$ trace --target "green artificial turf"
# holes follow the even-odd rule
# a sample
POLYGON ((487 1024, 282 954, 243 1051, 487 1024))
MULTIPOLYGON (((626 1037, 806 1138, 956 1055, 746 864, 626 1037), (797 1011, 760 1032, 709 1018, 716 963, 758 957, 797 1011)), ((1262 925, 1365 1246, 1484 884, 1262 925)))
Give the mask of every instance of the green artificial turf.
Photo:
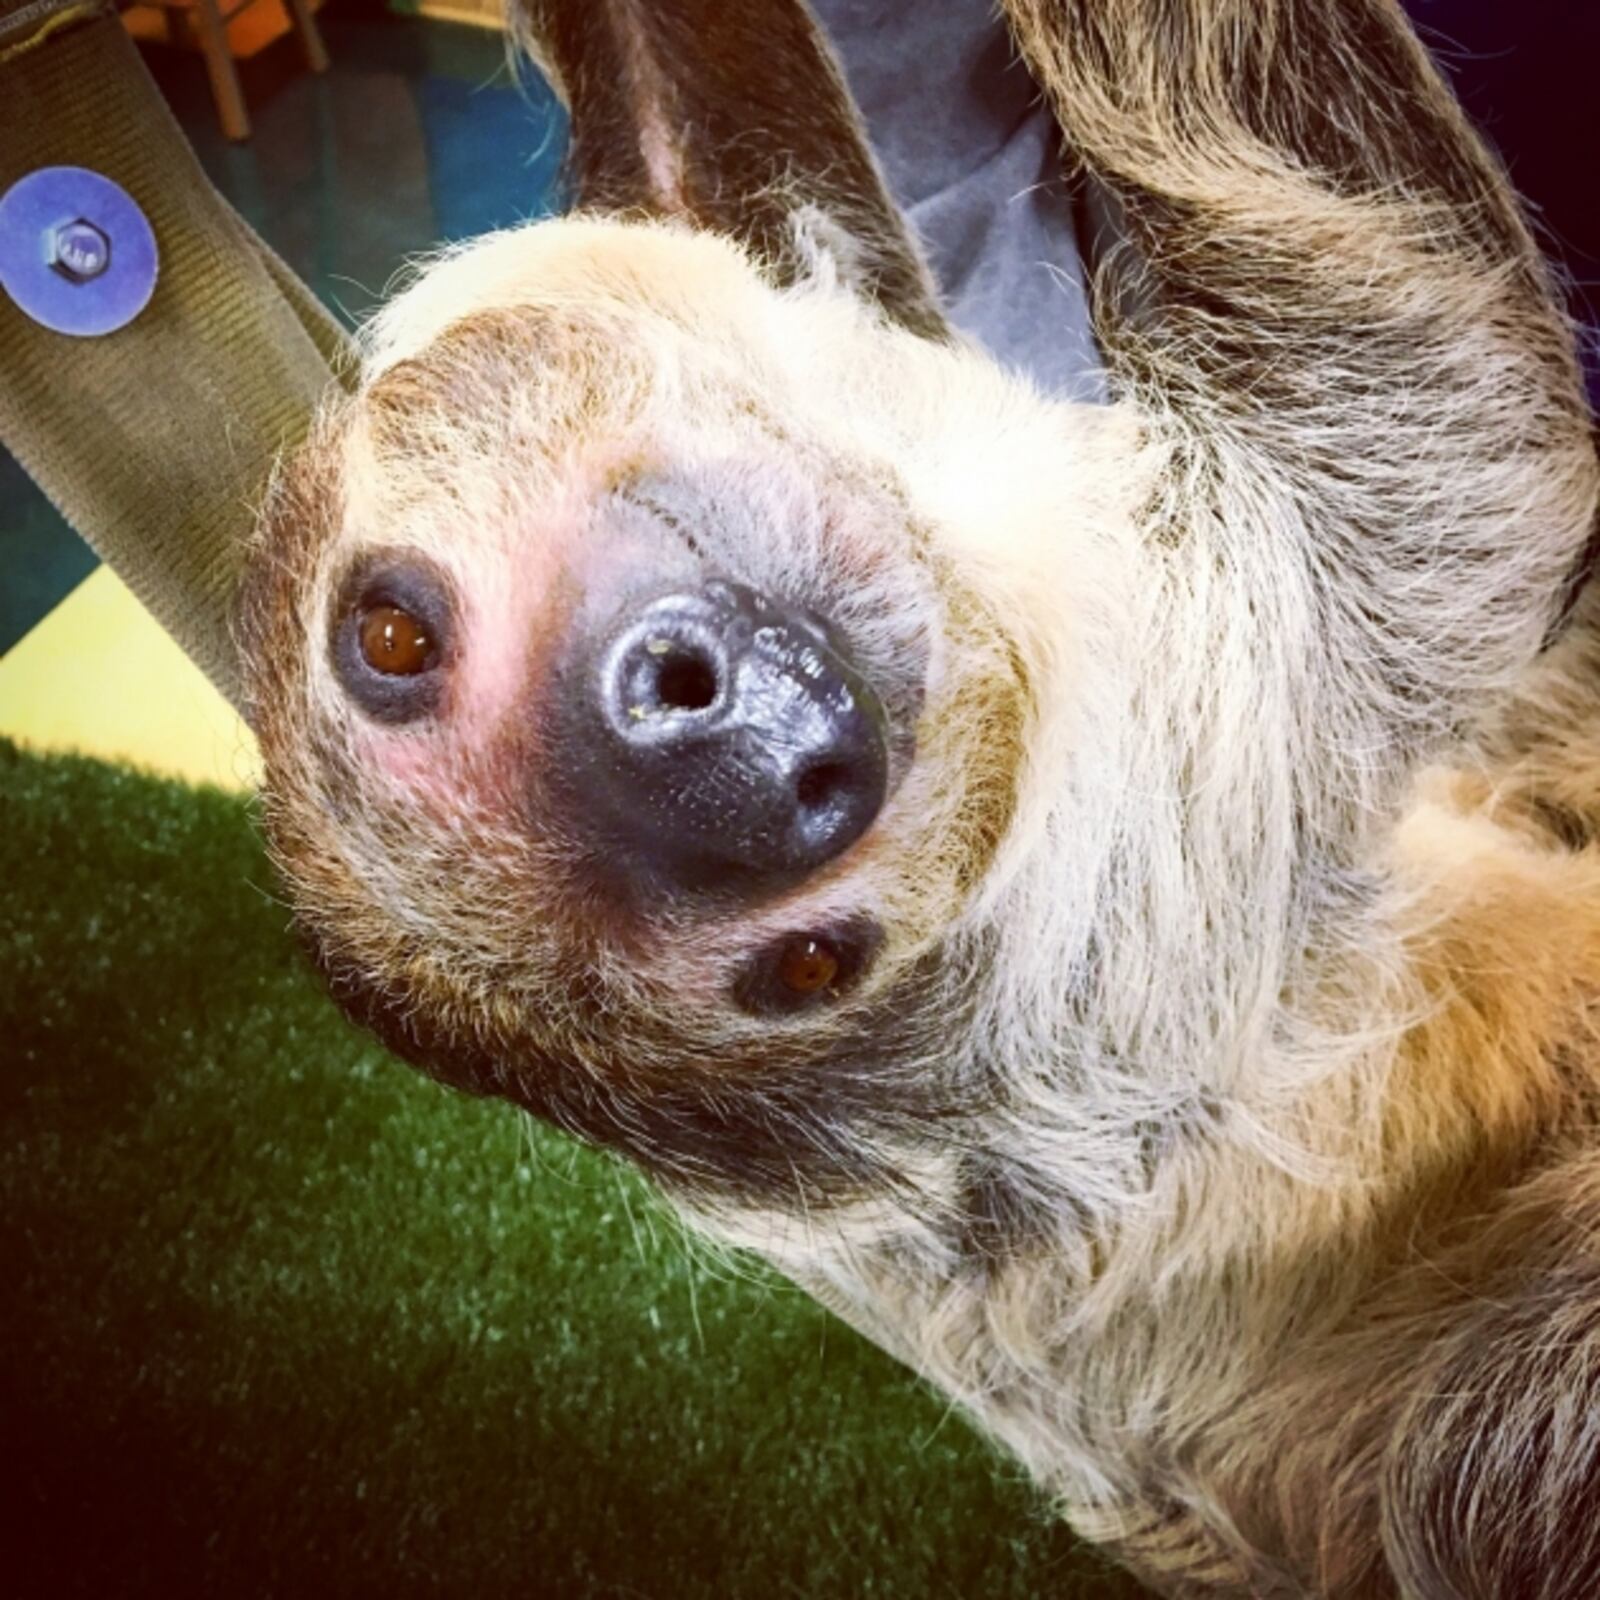
POLYGON ((1018 1473, 890 1360, 758 1267, 696 1255, 635 1175, 496 1106, 455 1097, 400 1066, 338 1018, 298 956, 244 802, 77 759, 40 759, 0 743, 0 1454, 0 1591, 7 1595, 606 1595, 668 1600, 932 1595, 964 1600, 1138 1593, 1052 1523, 1018 1473))

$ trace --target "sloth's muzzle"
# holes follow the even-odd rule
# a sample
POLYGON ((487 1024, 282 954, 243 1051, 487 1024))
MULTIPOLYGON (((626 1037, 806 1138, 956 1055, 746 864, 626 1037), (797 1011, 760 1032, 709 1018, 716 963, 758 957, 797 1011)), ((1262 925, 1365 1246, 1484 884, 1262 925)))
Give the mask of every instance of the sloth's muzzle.
POLYGON ((731 582, 713 580, 690 592, 677 592, 627 607, 566 685, 569 752, 582 745, 583 779, 573 786, 578 829, 598 833, 599 859, 678 891, 755 896, 802 880, 860 838, 883 806, 888 777, 886 718, 882 705, 826 624, 809 613, 731 582))

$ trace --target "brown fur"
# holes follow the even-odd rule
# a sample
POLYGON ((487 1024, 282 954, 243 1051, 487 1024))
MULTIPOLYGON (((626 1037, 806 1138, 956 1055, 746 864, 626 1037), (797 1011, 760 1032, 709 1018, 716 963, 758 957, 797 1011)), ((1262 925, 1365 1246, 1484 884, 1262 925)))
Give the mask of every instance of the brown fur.
POLYGON ((960 347, 941 324, 814 27, 789 3, 665 13, 622 0, 590 8, 531 5, 522 19, 573 104, 590 198, 673 220, 644 226, 581 220, 494 241, 441 264, 379 324, 364 386, 284 473, 263 521, 239 629, 268 767, 267 822, 312 947, 345 1005, 433 1073, 513 1100, 642 1160, 708 1229, 761 1250, 945 1390, 1021 1458, 1079 1528, 1172 1595, 1585 1597, 1600 1589, 1600 1040, 1600 608, 1587 596, 1561 643, 1541 654, 1594 521, 1598 477, 1566 322, 1509 189, 1388 0, 1014 0, 1010 21, 1082 175, 1122 233, 1097 273, 1097 322, 1117 397, 1104 411, 1050 406, 960 347), (810 884, 738 912, 618 896, 588 861, 580 808, 547 758, 564 640, 639 562, 703 562, 827 611, 886 694, 896 738, 889 805, 869 835, 810 884), (442 712, 412 730, 375 729, 347 705, 325 661, 332 592, 375 543, 445 567, 461 634, 442 712), (860 989, 797 1023, 741 1015, 735 974, 772 937, 842 917, 868 918, 882 940, 860 989))

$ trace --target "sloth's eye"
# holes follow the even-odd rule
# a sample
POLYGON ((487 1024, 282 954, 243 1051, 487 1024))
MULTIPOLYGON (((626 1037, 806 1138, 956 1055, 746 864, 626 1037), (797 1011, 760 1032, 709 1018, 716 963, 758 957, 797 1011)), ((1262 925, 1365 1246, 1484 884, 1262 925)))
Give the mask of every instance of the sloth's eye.
POLYGON ((380 722, 396 724, 420 720, 438 711, 451 652, 456 606, 445 574, 411 552, 375 552, 358 562, 342 580, 333 614, 330 650, 333 669, 347 695, 359 709, 380 722))
POLYGON ((808 995, 828 987, 838 974, 840 964, 838 955, 827 942, 808 936, 788 941, 778 961, 778 976, 784 987, 798 996, 808 995))
POLYGON ((411 676, 423 671, 430 665, 433 654, 432 638, 425 624, 413 615, 393 605, 378 605, 366 611, 359 623, 361 653, 369 666, 381 673, 397 676, 411 676))
POLYGON ((868 918, 858 918, 834 928, 787 935, 773 942, 745 966, 734 983, 734 998, 743 1009, 758 1015, 787 1015, 809 1011, 838 1000, 865 975, 882 941, 881 929, 868 918))

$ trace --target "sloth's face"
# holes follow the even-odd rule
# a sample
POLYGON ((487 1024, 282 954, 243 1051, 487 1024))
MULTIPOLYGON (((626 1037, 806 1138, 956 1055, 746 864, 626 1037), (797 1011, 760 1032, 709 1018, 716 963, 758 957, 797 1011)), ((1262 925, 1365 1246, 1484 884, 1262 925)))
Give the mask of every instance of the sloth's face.
POLYGON ((382 317, 358 394, 332 412, 282 478, 264 515, 240 612, 240 634, 267 771, 265 819, 310 944, 341 1002, 407 1056, 448 1081, 509 1098, 632 1154, 674 1182, 741 1197, 822 1199, 870 1190, 982 1092, 970 1036, 983 1000, 984 908, 1042 828, 1050 766, 1072 744, 1072 681, 1104 666, 1127 471, 1117 427, 1045 404, 974 356, 880 326, 836 290, 772 291, 727 244, 658 228, 569 221, 496 238, 439 265, 382 317))

